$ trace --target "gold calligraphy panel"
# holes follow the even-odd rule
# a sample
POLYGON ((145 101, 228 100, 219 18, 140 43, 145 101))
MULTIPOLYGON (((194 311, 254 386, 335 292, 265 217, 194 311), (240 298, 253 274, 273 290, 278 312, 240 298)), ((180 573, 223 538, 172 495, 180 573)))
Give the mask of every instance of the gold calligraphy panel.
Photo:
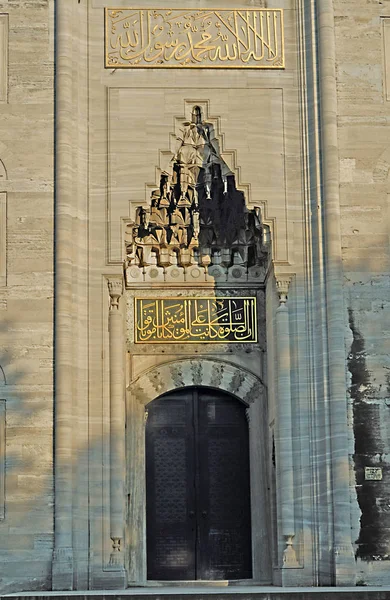
POLYGON ((135 299, 135 343, 198 343, 202 342, 215 343, 257 343, 256 298, 211 297, 209 298, 199 298, 135 299))
POLYGON ((153 67, 194 68, 284 68, 284 44, 283 9, 162 9, 106 8, 106 43, 105 66, 117 68, 153 67))

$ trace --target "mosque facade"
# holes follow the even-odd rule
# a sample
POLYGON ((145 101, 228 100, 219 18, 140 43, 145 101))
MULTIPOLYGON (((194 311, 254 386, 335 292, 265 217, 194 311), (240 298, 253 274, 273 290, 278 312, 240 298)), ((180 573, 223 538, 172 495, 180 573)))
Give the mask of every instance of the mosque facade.
POLYGON ((390 114, 390 0, 261 0, 173 4, 98 0, 0 0, 0 473, 0 592, 124 589, 130 587, 209 584, 288 587, 390 586, 390 263, 390 151, 388 130, 390 114))

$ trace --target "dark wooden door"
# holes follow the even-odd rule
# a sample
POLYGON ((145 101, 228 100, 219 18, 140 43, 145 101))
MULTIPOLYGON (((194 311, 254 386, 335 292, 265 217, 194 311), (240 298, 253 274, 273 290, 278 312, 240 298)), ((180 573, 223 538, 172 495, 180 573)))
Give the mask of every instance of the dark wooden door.
POLYGON ((154 580, 243 579, 252 577, 251 560, 249 460, 248 429, 244 406, 228 394, 204 388, 189 388, 160 397, 147 406, 148 416, 146 428, 147 557, 148 579, 154 580))

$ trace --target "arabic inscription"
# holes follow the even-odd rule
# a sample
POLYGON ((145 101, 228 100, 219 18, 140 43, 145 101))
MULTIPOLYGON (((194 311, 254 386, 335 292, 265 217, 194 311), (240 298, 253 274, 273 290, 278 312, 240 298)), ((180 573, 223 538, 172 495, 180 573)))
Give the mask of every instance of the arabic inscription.
POLYGON ((257 343, 256 298, 225 298, 212 298, 182 298, 154 299, 150 298, 136 299, 135 338, 135 343, 198 343, 202 342, 215 343, 257 343))
POLYGON ((128 8, 120 9, 106 8, 106 51, 105 66, 112 68, 158 67, 213 68, 284 68, 284 46, 283 9, 188 9, 138 9, 128 8))

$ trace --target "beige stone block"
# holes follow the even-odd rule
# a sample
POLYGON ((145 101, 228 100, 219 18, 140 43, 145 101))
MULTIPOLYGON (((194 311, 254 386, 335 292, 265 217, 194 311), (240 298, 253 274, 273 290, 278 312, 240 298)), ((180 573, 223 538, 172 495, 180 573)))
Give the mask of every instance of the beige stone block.
POLYGON ((19 499, 24 495, 29 495, 34 496, 38 495, 42 498, 45 497, 47 501, 53 490, 53 484, 50 469, 44 474, 35 475, 27 474, 19 474, 18 477, 17 488, 19 499))
POLYGON ((374 248, 381 247, 386 250, 390 249, 389 248, 389 236, 386 234, 368 235, 363 232, 362 231, 362 235, 358 230, 354 229, 353 231, 353 235, 342 235, 342 248, 353 248, 362 249, 366 248, 368 249, 374 247, 374 248))
POLYGON ((2 570, 4 575, 17 574, 23 574, 23 578, 15 577, 20 586, 24 577, 28 583, 29 578, 39 579, 42 578, 49 578, 51 571, 51 562, 46 556, 46 560, 33 560, 30 553, 26 557, 21 554, 19 560, 16 556, 12 559, 5 562, 4 561, 2 570), (23 564, 23 568, 21 571, 21 564, 23 564))
POLYGON ((371 234, 386 234, 388 230, 388 223, 383 218, 383 211, 382 207, 375 205, 367 205, 365 206, 356 206, 344 207, 341 216, 341 225, 342 233, 349 233, 358 232, 366 235, 371 234))
POLYGON ((0 103, 7 102, 8 98, 8 60, 9 38, 9 21, 8 14, 1 14, 0 17, 0 103))
POLYGON ((29 400, 28 398, 23 400, 17 399, 18 400, 10 399, 8 402, 8 407, 7 426, 10 430, 14 427, 20 427, 20 436, 25 436, 32 433, 28 428, 35 427, 34 439, 41 429, 44 437, 47 427, 47 432, 51 430, 52 426, 53 411, 52 398, 45 398, 38 400, 29 400))
POLYGON ((19 416, 20 420, 16 422, 14 426, 7 426, 7 443, 14 445, 15 448, 19 446, 19 450, 22 450, 22 446, 26 439, 33 438, 38 435, 41 439, 42 444, 45 439, 48 448, 52 439, 52 428, 42 428, 38 426, 23 426, 23 411, 21 411, 19 416))
POLYGON ((356 166, 356 159, 340 159, 340 183, 348 183, 353 182, 354 178, 354 174, 356 166))
POLYGON ((27 535, 20 532, 13 536, 13 542, 8 545, 6 540, 6 545, 2 548, 8 548, 10 552, 14 552, 15 554, 20 550, 32 550, 34 547, 34 534, 27 535))
POLYGON ((0 192, 0 287, 6 285, 7 281, 7 194, 4 192, 0 192))
MULTIPOLYGON (((46 293, 53 291, 54 279, 52 269, 47 271, 39 271, 38 269, 35 271, 31 271, 27 272, 23 270, 19 272, 15 270, 9 274, 8 283, 9 281, 10 294, 14 295, 23 294, 25 298, 27 294, 31 294, 33 297, 38 296, 40 297, 46 293)), ((37 263, 35 266, 40 267, 37 263)))
POLYGON ((0 399, 0 522, 5 516, 5 476, 6 454, 6 403, 5 399, 0 399))
POLYGON ((385 100, 390 101, 390 17, 382 18, 382 25, 383 47, 383 64, 384 78, 383 76, 384 84, 384 92, 385 100))

